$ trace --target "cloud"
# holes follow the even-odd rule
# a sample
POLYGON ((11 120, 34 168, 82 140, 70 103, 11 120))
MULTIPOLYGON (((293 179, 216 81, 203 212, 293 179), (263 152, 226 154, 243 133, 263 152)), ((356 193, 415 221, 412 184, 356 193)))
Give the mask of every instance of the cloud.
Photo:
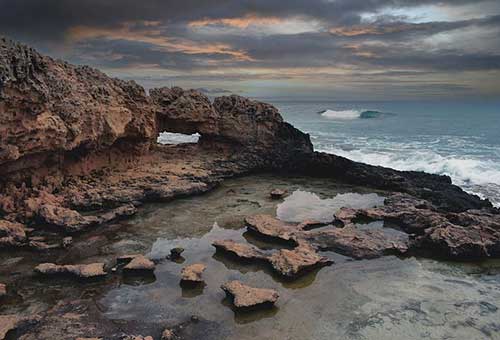
MULTIPOLYGON (((196 87, 216 88, 215 82, 222 81, 225 87, 253 81, 274 83, 301 82, 310 86, 315 82, 331 88, 340 88, 335 80, 354 86, 374 86, 376 81, 389 87, 404 80, 420 86, 421 82, 431 78, 437 87, 446 85, 446 91, 485 91, 478 80, 500 70, 500 41, 496 38, 500 33, 500 3, 496 0, 293 0, 141 0, 0 0, 0 33, 31 44, 51 55, 102 68, 119 76, 140 78, 155 74, 196 87), (468 72, 466 80, 459 76, 468 72)), ((500 90, 486 89, 488 93, 500 94, 500 90)))

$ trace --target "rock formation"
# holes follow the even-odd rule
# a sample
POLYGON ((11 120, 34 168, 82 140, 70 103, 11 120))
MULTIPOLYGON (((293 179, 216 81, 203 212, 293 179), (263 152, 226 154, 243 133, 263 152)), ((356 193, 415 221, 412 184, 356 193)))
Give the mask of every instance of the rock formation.
MULTIPOLYGON (((460 214, 452 218, 445 217, 451 224, 432 230, 411 219, 424 217, 413 210, 404 218, 408 225, 427 230, 419 239, 420 250, 442 244, 448 255, 473 253, 479 256, 497 256, 496 236, 488 237, 484 250, 480 245, 483 234, 497 235, 498 225, 488 224, 498 213, 489 202, 467 193, 452 184, 450 178, 417 172, 404 172, 359 163, 333 155, 314 152, 309 137, 284 121, 275 106, 234 95, 217 98, 212 102, 200 92, 175 88, 152 89, 149 94, 137 83, 111 78, 92 68, 73 65, 44 56, 30 48, 7 39, 0 39, 0 247, 29 247, 40 250, 51 248, 32 235, 33 230, 51 229, 61 233, 61 240, 67 233, 80 232, 117 219, 131 216, 143 202, 168 200, 181 196, 207 192, 225 178, 257 171, 287 171, 401 193, 427 201, 441 217, 450 213, 460 214), (186 133, 199 133, 201 137, 198 144, 174 146, 156 144, 158 134, 163 131, 186 133), (454 248, 456 234, 464 244, 454 248)), ((349 249, 354 240, 365 239, 357 247, 366 246, 367 256, 405 248, 399 244, 392 248, 380 241, 380 237, 353 228, 326 237, 319 231, 308 239, 339 249, 349 249)), ((280 237, 292 243, 295 236, 280 232, 280 237)), ((357 256, 364 257, 362 249, 357 256)))
POLYGON ((72 275, 81 278, 85 279, 101 277, 107 274, 104 270, 104 264, 102 263, 85 264, 77 265, 58 265, 51 263, 43 263, 34 268, 35 272, 44 275, 72 275))
POLYGON ((149 259, 142 255, 137 255, 129 258, 129 263, 125 265, 124 270, 130 272, 151 272, 155 270, 155 263, 149 259))
POLYGON ((228 295, 232 297, 234 306, 239 309, 259 307, 262 306, 272 306, 278 300, 279 296, 278 292, 271 289, 255 288, 245 285, 239 281, 231 281, 222 285, 221 289, 225 291, 228 295))

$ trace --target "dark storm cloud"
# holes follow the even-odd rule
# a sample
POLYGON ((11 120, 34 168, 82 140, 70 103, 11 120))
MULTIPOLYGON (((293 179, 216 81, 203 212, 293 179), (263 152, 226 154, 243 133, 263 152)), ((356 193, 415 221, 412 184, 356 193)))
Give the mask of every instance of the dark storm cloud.
POLYGON ((36 39, 53 40, 62 39, 66 30, 72 27, 80 25, 106 27, 117 25, 126 21, 161 21, 167 23, 179 23, 206 18, 228 18, 241 17, 247 14, 282 17, 297 16, 304 16, 324 20, 336 25, 359 23, 361 13, 374 12, 385 7, 401 8, 429 4, 448 4, 452 5, 469 4, 476 4, 482 2, 475 0, 449 0, 445 1, 423 0, 354 0, 331 1, 317 0, 295 0, 291 1, 273 0, 243 0, 239 1, 227 0, 105 0, 0 0, 0 31, 6 34, 26 39, 36 39))
MULTIPOLYGON (((441 75, 448 77, 462 71, 487 72, 500 70, 500 43, 497 37, 500 32, 500 3, 489 0, 294 0, 87 0, 0 0, 0 34, 29 43, 49 54, 82 64, 87 64, 111 70, 141 70, 152 69, 183 74, 145 81, 160 82, 165 80, 242 82, 252 80, 285 80, 309 77, 323 80, 338 77, 335 72, 322 74, 321 69, 328 68, 345 71, 342 81, 370 85, 379 82, 407 79, 420 89, 420 80, 441 75), (414 9, 433 4, 442 11, 458 9, 465 4, 474 9, 474 15, 464 18, 452 11, 445 21, 435 15, 430 19, 412 20, 422 13, 414 9), (468 31, 470 43, 459 41, 468 31), (444 35, 443 43, 433 41, 434 37, 444 35), (257 69, 261 72, 244 72, 257 69)), ((443 82, 433 84, 447 91, 472 90, 468 85, 443 82)))

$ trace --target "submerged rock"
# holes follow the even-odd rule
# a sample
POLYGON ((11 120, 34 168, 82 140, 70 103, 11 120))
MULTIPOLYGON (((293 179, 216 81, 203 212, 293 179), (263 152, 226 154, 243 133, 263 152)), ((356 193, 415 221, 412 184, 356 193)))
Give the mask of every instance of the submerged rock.
POLYGON ((108 274, 104 271, 104 263, 81 264, 79 265, 58 265, 51 263, 44 263, 37 266, 34 270, 37 273, 44 275, 67 275, 67 274, 86 279, 90 278, 94 278, 101 277, 108 274))
POLYGON ((255 288, 245 285, 239 281, 231 281, 222 285, 221 288, 223 290, 230 296, 233 298, 233 303, 236 308, 250 308, 268 306, 272 306, 278 300, 279 296, 278 292, 271 289, 255 288))
POLYGON ((124 268, 125 271, 136 272, 142 272, 140 271, 147 272, 151 272, 155 270, 155 266, 154 262, 142 255, 138 255, 133 257, 130 261, 124 268))
POLYGON ((327 258, 318 255, 311 245, 302 241, 294 250, 282 249, 272 255, 268 259, 274 269, 283 276, 293 278, 308 271, 325 266, 331 265, 334 262, 327 258))
POLYGON ((173 248, 170 250, 170 254, 169 258, 172 260, 176 260, 181 258, 182 257, 182 253, 186 250, 185 249, 180 247, 175 247, 177 248, 173 248))
POLYGON ((181 272, 181 281, 185 283, 201 283, 203 282, 202 275, 206 268, 206 266, 202 264, 193 264, 183 268, 181 272))

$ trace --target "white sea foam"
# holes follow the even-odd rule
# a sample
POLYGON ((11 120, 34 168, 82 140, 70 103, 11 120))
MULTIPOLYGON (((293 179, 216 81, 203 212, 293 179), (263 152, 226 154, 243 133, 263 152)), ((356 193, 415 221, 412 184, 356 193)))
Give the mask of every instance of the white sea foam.
POLYGON ((483 197, 488 197, 496 206, 500 206, 500 173, 500 164, 490 160, 466 158, 451 156, 443 156, 436 153, 431 150, 419 151, 412 151, 406 150, 400 153, 396 150, 384 151, 362 150, 357 149, 353 150, 346 150, 335 148, 333 149, 326 149, 320 151, 328 152, 360 162, 408 171, 423 171, 436 174, 442 174, 450 176, 454 184, 461 186, 465 190, 483 197))
POLYGON ((362 111, 352 110, 334 111, 336 110, 327 110, 320 114, 324 117, 331 119, 339 119, 346 120, 357 119, 361 117, 361 115, 362 111))
POLYGON ((190 135, 177 133, 163 132, 159 135, 158 139, 158 143, 163 144, 172 144, 193 143, 197 143, 199 139, 200 135, 198 133, 190 135))

